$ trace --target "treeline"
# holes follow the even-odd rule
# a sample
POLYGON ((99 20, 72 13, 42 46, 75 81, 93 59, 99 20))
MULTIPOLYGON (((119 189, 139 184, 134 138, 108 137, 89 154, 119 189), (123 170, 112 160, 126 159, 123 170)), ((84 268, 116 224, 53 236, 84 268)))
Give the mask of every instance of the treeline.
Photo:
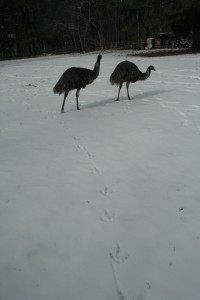
POLYGON ((193 48, 200 49, 200 0, 89 0, 45 0, 41 1, 37 0, 0 0, 0 58, 4 59, 22 57, 28 57, 38 55, 45 53, 80 52, 108 49, 123 47, 131 47, 131 45, 152 36, 156 32, 162 32, 174 30, 180 33, 192 31, 194 34, 194 39, 193 48))

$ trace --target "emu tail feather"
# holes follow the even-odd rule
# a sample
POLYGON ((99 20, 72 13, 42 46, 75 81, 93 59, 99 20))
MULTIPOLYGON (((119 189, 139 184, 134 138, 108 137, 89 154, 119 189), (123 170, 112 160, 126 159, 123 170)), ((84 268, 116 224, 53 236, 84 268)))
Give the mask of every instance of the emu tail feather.
POLYGON ((115 69, 111 75, 110 78, 110 82, 112 85, 116 85, 120 84, 120 75, 117 69, 115 69))
POLYGON ((117 84, 115 82, 114 73, 115 72, 113 72, 110 77, 110 82, 112 85, 117 84))
POLYGON ((66 85, 62 77, 61 77, 54 87, 53 90, 53 91, 55 94, 59 94, 59 95, 65 92, 66 90, 66 85))

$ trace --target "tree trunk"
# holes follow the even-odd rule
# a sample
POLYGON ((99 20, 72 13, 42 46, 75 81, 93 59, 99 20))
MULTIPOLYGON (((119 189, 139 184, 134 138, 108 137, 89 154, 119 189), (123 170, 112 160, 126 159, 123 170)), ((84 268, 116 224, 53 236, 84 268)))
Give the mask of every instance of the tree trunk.
POLYGON ((193 39, 192 50, 196 51, 200 51, 200 30, 198 30, 194 32, 193 39))

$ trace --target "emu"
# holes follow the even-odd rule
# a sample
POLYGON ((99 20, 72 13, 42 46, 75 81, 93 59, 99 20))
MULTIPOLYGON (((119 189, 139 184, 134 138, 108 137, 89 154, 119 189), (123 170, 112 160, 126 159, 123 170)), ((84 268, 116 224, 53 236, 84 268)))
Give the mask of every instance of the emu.
POLYGON ((142 73, 137 66, 133 63, 129 61, 121 61, 116 67, 110 77, 110 83, 113 85, 119 85, 118 97, 117 97, 116 101, 119 101, 119 97, 120 91, 124 82, 126 82, 126 87, 127 91, 128 99, 131 100, 129 93, 129 87, 130 83, 133 83, 139 80, 145 80, 150 76, 151 72, 151 70, 154 70, 155 72, 155 68, 153 66, 149 66, 146 71, 145 73, 142 73))
POLYGON ((53 89, 54 93, 60 94, 64 93, 64 97, 61 112, 63 114, 64 110, 65 101, 68 95, 69 91, 76 89, 76 104, 77 110, 80 110, 78 100, 79 95, 81 88, 85 88, 88 84, 90 84, 98 77, 100 69, 100 63, 102 56, 98 54, 97 59, 97 60, 94 66, 94 69, 92 70, 86 68, 76 67, 72 67, 68 69, 64 72, 59 80, 56 84, 53 89))

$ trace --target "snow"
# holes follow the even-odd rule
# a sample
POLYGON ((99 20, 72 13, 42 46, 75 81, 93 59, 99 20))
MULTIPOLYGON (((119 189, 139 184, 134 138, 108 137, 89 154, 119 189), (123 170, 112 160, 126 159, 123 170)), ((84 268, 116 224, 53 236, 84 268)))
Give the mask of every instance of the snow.
POLYGON ((63 96, 54 95, 52 89, 61 75, 68 67, 77 66, 93 68, 97 53, 55 56, 0 62, 0 162, 0 300, 104 300, 169 300, 199 300, 200 290, 199 274, 200 226, 200 152, 200 55, 188 55, 147 58, 135 57, 117 53, 103 53, 100 74, 96 81, 80 92, 80 111, 76 111, 75 90, 70 93, 66 101, 64 114, 60 114, 63 96), (151 64, 156 69, 147 80, 130 85, 130 94, 133 100, 127 100, 125 84, 122 89, 119 102, 113 101, 117 98, 118 87, 109 85, 109 77, 116 65, 124 59, 132 60, 143 72, 151 64))

